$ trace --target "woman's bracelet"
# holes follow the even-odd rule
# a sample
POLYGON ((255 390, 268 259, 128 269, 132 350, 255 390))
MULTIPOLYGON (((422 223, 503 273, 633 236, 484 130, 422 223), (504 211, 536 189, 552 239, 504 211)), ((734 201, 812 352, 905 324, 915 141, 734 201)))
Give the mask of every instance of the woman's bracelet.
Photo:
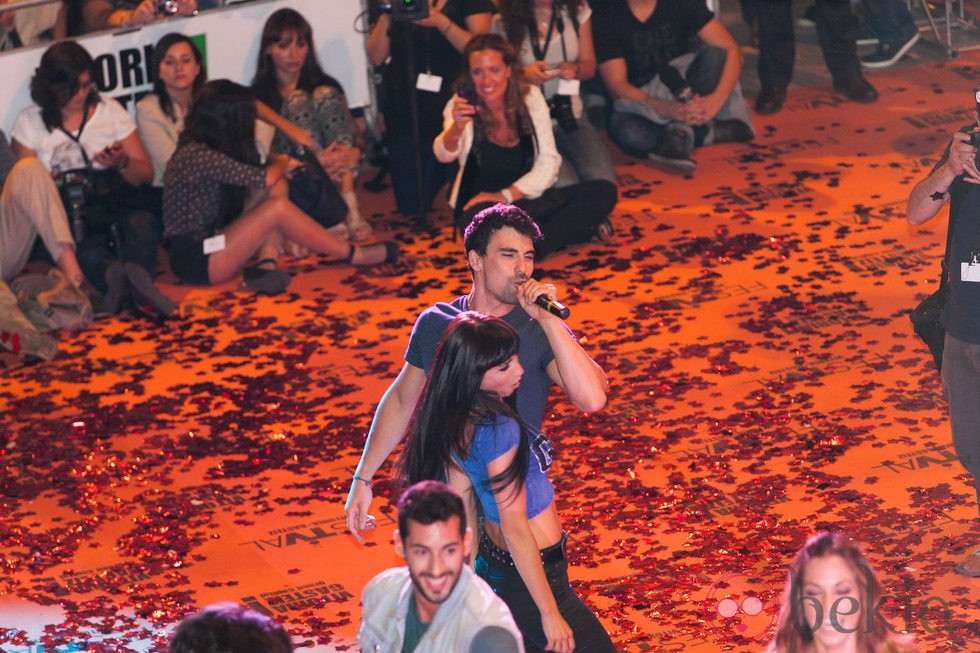
POLYGON ((369 480, 365 478, 359 476, 355 474, 353 477, 354 481, 361 481, 366 485, 368 489, 373 489, 373 483, 369 480))
POLYGON ((442 31, 443 36, 447 36, 449 32, 455 24, 452 20, 447 18, 448 22, 447 26, 442 31))

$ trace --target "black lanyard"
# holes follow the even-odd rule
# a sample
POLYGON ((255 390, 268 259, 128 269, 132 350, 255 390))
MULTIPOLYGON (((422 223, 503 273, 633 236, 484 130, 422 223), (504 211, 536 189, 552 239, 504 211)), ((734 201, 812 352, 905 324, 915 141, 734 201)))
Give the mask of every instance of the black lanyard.
POLYGON ((80 142, 81 135, 89 119, 89 105, 86 103, 82 121, 78 130, 77 135, 72 134, 61 125, 59 123, 58 127, 63 133, 76 143, 81 151, 84 163, 86 168, 91 168, 91 162, 84 147, 80 142))
POLYGON ((537 61, 544 61, 553 34, 556 28, 557 28, 561 43, 563 60, 567 62, 568 59, 564 37, 564 21, 560 15, 558 9, 553 2, 552 7, 551 17, 543 46, 539 47, 538 43, 536 26, 533 20, 529 23, 529 33, 532 50, 537 61))

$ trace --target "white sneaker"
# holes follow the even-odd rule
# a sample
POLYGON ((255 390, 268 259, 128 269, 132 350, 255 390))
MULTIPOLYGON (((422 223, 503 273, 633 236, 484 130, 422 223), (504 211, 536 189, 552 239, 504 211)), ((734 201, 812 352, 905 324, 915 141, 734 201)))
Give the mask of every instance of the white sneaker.
POLYGON ((920 38, 920 33, 917 32, 904 43, 899 45, 892 45, 884 43, 879 43, 876 51, 872 54, 861 58, 861 66, 870 69, 879 68, 886 68, 891 66, 898 62, 917 42, 920 38))

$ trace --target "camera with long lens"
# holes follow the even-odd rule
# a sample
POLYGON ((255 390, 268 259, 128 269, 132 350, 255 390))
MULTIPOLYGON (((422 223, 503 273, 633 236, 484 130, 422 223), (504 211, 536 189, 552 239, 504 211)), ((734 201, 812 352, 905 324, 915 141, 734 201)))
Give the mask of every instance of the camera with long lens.
POLYGON ((428 0, 391 0, 391 2, 386 2, 382 0, 380 7, 382 13, 390 13, 393 20, 400 21, 417 21, 429 17, 429 4, 428 0))
POLYGON ((573 131, 579 127, 572 108, 572 96, 555 94, 549 101, 550 115, 564 131, 569 132, 573 131))
POLYGON ((86 193, 90 182, 86 174, 70 170, 59 175, 56 181, 69 214, 72 234, 77 243, 84 240, 86 235, 86 228, 83 216, 86 200, 86 193))
POLYGON ((177 0, 158 0, 156 9, 158 14, 165 15, 175 15, 179 10, 179 4, 177 0))

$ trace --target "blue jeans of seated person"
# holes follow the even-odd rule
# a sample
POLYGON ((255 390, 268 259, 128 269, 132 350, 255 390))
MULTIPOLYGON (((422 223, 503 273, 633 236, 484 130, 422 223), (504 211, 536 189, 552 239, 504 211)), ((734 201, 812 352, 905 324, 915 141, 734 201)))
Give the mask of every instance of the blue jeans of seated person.
MULTIPOLYGON (((688 124, 672 120, 668 117, 658 113, 646 104, 639 101, 616 99, 609 120, 608 131, 611 139, 626 153, 643 158, 657 147, 667 127, 683 130, 691 144, 703 139, 703 146, 714 143, 711 129, 697 130, 688 124)), ((711 46, 702 46, 698 51, 680 56, 670 62, 687 80, 696 94, 704 96, 713 91, 720 80, 727 54, 723 49, 711 46)), ((738 119, 753 129, 750 110, 742 94, 740 83, 737 83, 714 119, 738 119)), ((641 88, 648 96, 665 100, 674 100, 672 93, 659 77, 655 77, 641 88)))
POLYGON ((943 353, 941 376, 944 389, 949 405, 949 412, 953 443, 958 459, 972 476, 976 487, 978 510, 980 515, 980 345, 959 340, 947 333, 943 353))
MULTIPOLYGON (((507 605, 523 637, 526 653, 544 653, 547 642, 542 627, 540 613, 515 565, 503 565, 484 554, 487 538, 483 537, 480 544, 481 551, 474 563, 474 569, 507 605)), ((581 600, 570 585, 567 572, 568 566, 567 559, 563 557, 560 561, 544 563, 545 574, 561 615, 573 631, 576 653, 615 653, 616 649, 601 623, 592 612, 581 600)))
POLYGON ((615 183, 616 175, 611 156, 599 133, 583 113, 577 120, 578 128, 568 133, 560 126, 555 123, 553 128, 557 150, 564 159, 555 185, 561 187, 584 181, 600 179, 615 183))
POLYGON ((905 0, 861 0, 863 20, 869 32, 878 38, 881 43, 895 46, 899 46, 904 44, 915 35, 918 31, 905 0))

